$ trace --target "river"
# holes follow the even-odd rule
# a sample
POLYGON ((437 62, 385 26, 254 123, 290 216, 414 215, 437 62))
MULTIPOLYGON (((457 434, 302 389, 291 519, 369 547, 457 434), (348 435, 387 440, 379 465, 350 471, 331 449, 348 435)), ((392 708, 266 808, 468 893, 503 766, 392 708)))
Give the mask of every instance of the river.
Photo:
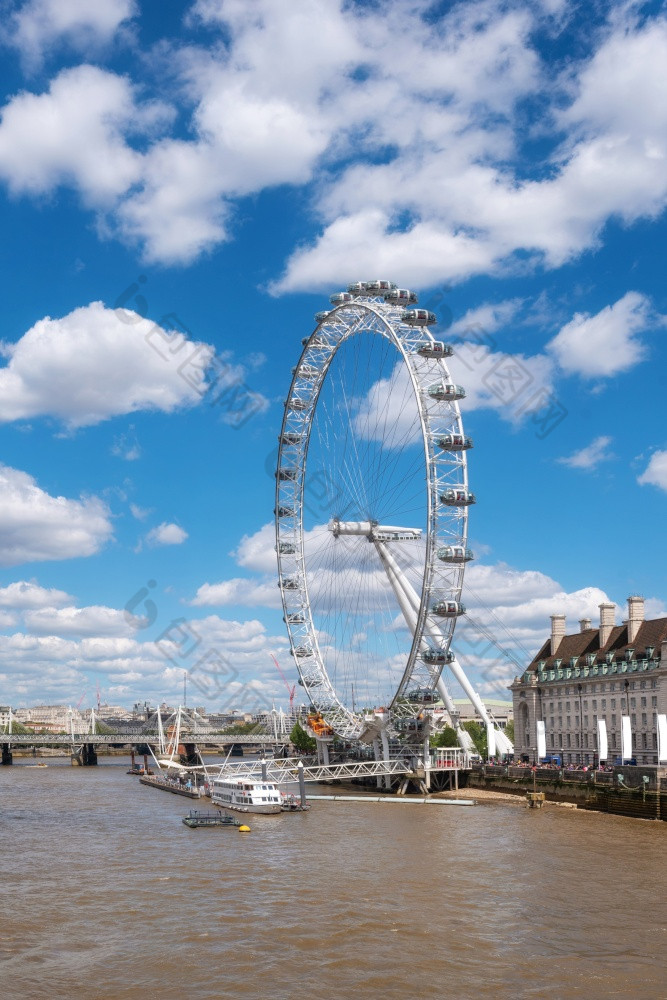
POLYGON ((1 891, 0 991, 4 1000, 93 1000, 199 1000, 222 997, 269 1000, 334 996, 340 1000, 435 997, 480 1000, 487 998, 667 998, 667 914, 665 860, 667 825, 550 806, 535 812, 516 802, 485 802, 474 807, 314 801, 309 813, 250 817, 251 835, 232 829, 190 830, 180 822, 195 802, 144 786, 126 774, 127 760, 101 757, 98 768, 73 768, 64 760, 48 760, 48 768, 29 768, 25 759, 0 770, 1 891))

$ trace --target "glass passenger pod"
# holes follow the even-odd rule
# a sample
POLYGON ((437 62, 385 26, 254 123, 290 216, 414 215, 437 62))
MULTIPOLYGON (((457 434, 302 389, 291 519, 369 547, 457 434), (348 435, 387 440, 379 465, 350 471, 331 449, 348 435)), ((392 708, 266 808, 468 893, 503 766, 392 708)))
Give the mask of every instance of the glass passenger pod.
POLYGON ((423 357, 429 357, 442 358, 452 356, 453 352, 452 346, 441 341, 427 341, 420 344, 416 347, 416 353, 423 357))
POLYGON ((289 542, 279 542, 275 547, 275 549, 279 554, 284 555, 293 555, 296 551, 296 547, 293 543, 289 542))
POLYGON ((285 404, 286 408, 293 411, 301 412, 307 410, 310 406, 309 400, 298 397, 290 397, 285 404))
POLYGON ((473 493, 462 488, 454 487, 447 490, 439 496, 441 501, 445 506, 455 507, 472 505, 476 503, 476 498, 473 493))
POLYGON ((365 282, 363 283, 367 294, 378 295, 385 295, 396 289, 395 283, 385 280, 379 279, 365 282))
POLYGON ((437 318, 435 314, 423 308, 411 308, 404 311, 401 315, 401 320, 411 326, 428 326, 436 324, 437 318))
POLYGON ((288 590, 292 591, 300 589, 300 583, 298 578, 292 577, 286 577, 282 578, 280 584, 284 590, 288 590))
POLYGON ((292 468, 283 468, 277 470, 275 474, 279 481, 283 482, 288 481, 294 482, 297 480, 298 474, 297 470, 292 468))
POLYGON ((301 645, 293 648, 293 653, 294 657, 299 658, 304 658, 309 657, 313 655, 313 651, 311 647, 305 645, 301 645))
POLYGON ((319 325, 330 315, 331 310, 321 310, 316 313, 314 318, 316 323, 319 325))
POLYGON ((430 647, 422 652, 421 658, 424 663, 431 665, 437 665, 446 664, 453 661, 454 657, 452 653, 437 647, 430 647))
POLYGON ((474 559, 474 554, 472 549, 461 546, 445 546, 437 549, 437 556, 442 562, 456 564, 464 563, 474 559))
POLYGON ((408 701, 414 704, 432 704, 440 700, 438 692, 428 688, 419 688, 407 693, 406 697, 408 701))
POLYGON ((311 379, 317 378, 319 374, 319 367, 306 363, 291 369, 292 376, 297 375, 302 378, 311 379))
POLYGON ((463 615, 466 611, 465 606, 460 602, 452 600, 441 600, 434 603, 431 607, 431 613, 440 617, 453 618, 463 615))
POLYGON ((338 292, 340 293, 335 293, 330 296, 330 302, 334 307, 353 301, 354 296, 348 292, 338 292))
POLYGON ((275 515, 280 518, 290 518, 295 516, 295 511, 293 508, 285 506, 278 506, 274 511, 275 515))
POLYGON ((428 387, 427 392, 431 398, 441 401, 454 401, 464 399, 466 394, 462 386, 451 383, 442 383, 436 383, 428 387))
POLYGON ((418 295, 409 289, 395 288, 384 294, 385 301, 391 304, 411 305, 418 303, 418 295))
POLYGON ((302 435, 298 433, 292 432, 286 432, 281 434, 279 440, 281 444, 288 445, 298 445, 302 439, 302 435))
POLYGON ((448 434, 436 438, 436 444, 440 449, 453 452, 467 450, 473 447, 473 442, 471 438, 461 434, 448 434))
POLYGON ((283 619, 286 624, 306 624, 306 618, 303 612, 295 612, 293 613, 288 613, 283 619))

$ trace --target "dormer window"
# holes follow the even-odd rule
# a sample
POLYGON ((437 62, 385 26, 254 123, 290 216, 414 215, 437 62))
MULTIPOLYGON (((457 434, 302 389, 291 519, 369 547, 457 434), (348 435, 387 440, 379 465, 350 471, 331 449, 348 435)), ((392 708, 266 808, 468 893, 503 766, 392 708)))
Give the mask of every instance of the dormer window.
POLYGON ((554 660, 554 667, 558 669, 559 668, 560 668, 562 663, 562 659, 559 658, 559 659, 554 660))
POLYGON ((577 664, 578 660, 578 656, 573 656, 571 657, 570 658, 570 667, 574 668, 577 664))
POLYGON ((588 653, 586 657, 587 664, 588 666, 592 666, 595 662, 596 658, 596 654, 592 653, 588 653))
POLYGON ((652 659, 654 654, 655 648, 651 646, 647 646, 645 651, 645 655, 647 659, 652 659))
POLYGON ((634 654, 635 652, 634 648, 628 647, 627 649, 626 647, 625 655, 626 661, 630 661, 634 658, 634 654))
POLYGON ((606 663, 608 664, 612 664, 614 659, 614 652, 609 652, 605 654, 606 663))

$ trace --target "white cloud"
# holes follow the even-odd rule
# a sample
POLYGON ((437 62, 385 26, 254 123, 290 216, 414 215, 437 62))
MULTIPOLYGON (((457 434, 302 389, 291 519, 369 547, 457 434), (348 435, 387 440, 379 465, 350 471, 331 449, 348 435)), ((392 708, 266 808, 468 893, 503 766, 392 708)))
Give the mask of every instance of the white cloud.
POLYGON ((178 525, 174 523, 163 522, 148 533, 146 540, 151 545, 178 545, 183 543, 188 537, 188 533, 178 525))
POLYGON ((667 492, 667 451, 663 450, 659 450, 654 452, 644 473, 638 478, 638 482, 643 485, 648 484, 654 485, 667 492))
POLYGON ((45 415, 57 417, 71 427, 91 425, 117 415, 144 409, 155 409, 170 412, 179 407, 197 405, 207 387, 204 372, 213 355, 213 347, 187 340, 182 333, 168 331, 126 309, 110 310, 97 301, 57 319, 45 318, 39 321, 14 344, 3 343, 2 352, 10 361, 0 372, 0 422, 45 415))
POLYGON ((135 631, 131 624, 132 617, 119 610, 102 606, 92 606, 81 608, 70 606, 61 608, 46 607, 36 610, 26 611, 24 615, 25 624, 31 633, 38 635, 51 635, 84 637, 131 637, 135 631))
POLYGON ((8 566, 26 562, 64 559, 94 555, 112 536, 112 527, 107 506, 95 496, 77 500, 51 496, 39 487, 33 477, 26 473, 6 466, 0 466, 0 565, 8 566))
POLYGON ((121 24, 136 12, 135 0, 95 0, 94 4, 86 0, 28 0, 10 20, 5 33, 8 38, 21 52, 29 66, 37 66, 41 61, 44 53, 60 42, 65 42, 79 51, 89 53, 91 49, 110 42, 121 24))
POLYGON ((192 606, 224 606, 228 605, 253 606, 272 608, 281 608, 281 603, 277 580, 270 581, 260 581, 248 578, 234 578, 213 584, 205 583, 199 587, 194 598, 188 603, 192 606))
POLYGON ((92 66, 84 65, 62 71, 52 82, 49 92, 38 95, 23 92, 12 98, 3 110, 0 128, 0 177, 5 179, 14 194, 42 195, 63 184, 75 187, 89 206, 113 205, 115 199, 141 178, 142 157, 127 144, 124 133, 148 127, 158 110, 155 106, 142 110, 135 103, 131 84, 127 79, 92 66))
POLYGON ((575 452, 570 456, 558 458, 556 461, 571 468, 592 470, 602 462, 611 460, 614 456, 607 450, 612 441, 611 436, 599 436, 592 441, 591 444, 575 452))
POLYGON ((645 357, 646 348, 636 335, 655 325, 649 299, 638 292, 627 292, 621 299, 592 316, 585 314, 576 314, 546 347, 555 356, 562 370, 568 374, 578 374, 584 377, 609 377, 627 370, 635 365, 645 357))
POLYGON ((71 596, 65 592, 52 588, 43 588, 33 581, 18 581, 0 589, 0 607, 5 607, 17 610, 36 609, 47 607, 60 607, 72 601, 71 596))

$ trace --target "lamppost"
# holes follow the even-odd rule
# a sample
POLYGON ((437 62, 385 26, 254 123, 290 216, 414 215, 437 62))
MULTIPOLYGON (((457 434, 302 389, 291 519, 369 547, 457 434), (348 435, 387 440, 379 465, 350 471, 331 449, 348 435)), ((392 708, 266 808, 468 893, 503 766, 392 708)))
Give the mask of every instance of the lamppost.
MULTIPOLYGON (((630 718, 629 703, 629 682, 627 678, 624 681, 625 694, 626 698, 626 715, 630 718)), ((621 729, 621 763, 624 764, 623 749, 623 729, 621 729)), ((629 749, 630 749, 630 760, 632 757, 632 743, 629 749)))
POLYGON ((580 710, 579 721, 580 722, 579 729, 580 746, 579 763, 581 764, 583 760, 583 719, 582 696, 582 685, 580 682, 578 686, 579 706, 580 710))

